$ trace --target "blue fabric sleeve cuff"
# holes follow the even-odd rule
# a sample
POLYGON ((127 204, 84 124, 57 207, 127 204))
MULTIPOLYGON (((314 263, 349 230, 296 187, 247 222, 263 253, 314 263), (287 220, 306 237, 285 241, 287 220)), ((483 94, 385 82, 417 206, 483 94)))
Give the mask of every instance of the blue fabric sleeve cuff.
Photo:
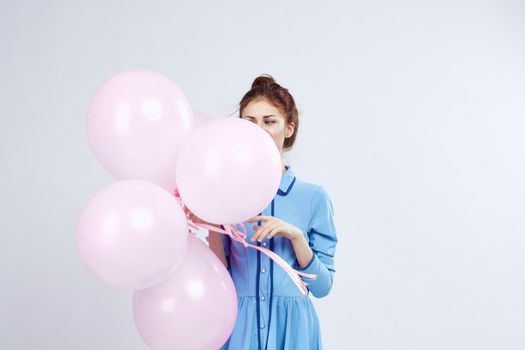
POLYGON ((301 268, 297 269, 302 272, 309 273, 314 273, 308 270, 312 270, 311 267, 316 265, 313 264, 316 259, 316 256, 314 252, 313 255, 309 263, 303 268, 301 268))

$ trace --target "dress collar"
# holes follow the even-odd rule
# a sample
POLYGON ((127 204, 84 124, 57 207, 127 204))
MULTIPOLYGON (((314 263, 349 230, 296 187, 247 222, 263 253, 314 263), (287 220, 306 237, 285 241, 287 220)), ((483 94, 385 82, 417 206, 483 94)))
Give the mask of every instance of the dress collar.
POLYGON ((292 188, 294 184, 296 179, 292 169, 290 165, 286 164, 285 165, 286 170, 284 174, 282 174, 281 181, 279 187, 278 194, 282 196, 286 196, 290 191, 292 188))

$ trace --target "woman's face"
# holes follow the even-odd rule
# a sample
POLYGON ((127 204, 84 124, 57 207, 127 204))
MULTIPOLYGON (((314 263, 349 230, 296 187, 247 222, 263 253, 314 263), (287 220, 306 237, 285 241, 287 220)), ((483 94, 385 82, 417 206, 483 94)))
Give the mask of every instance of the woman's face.
POLYGON ((294 123, 286 123, 285 118, 276 107, 265 99, 259 99, 251 102, 242 110, 240 117, 243 119, 253 122, 270 134, 281 153, 283 152, 284 139, 292 136, 294 131, 294 123))

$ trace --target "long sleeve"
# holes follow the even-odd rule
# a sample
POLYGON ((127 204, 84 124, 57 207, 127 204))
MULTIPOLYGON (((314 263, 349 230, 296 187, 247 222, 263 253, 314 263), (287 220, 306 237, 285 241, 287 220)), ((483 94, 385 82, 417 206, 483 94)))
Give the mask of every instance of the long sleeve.
POLYGON ((312 197, 311 217, 308 228, 309 245, 314 253, 312 259, 307 266, 298 270, 306 273, 318 275, 315 280, 300 276, 308 285, 307 287, 315 297, 321 298, 329 294, 332 288, 335 271, 334 259, 337 241, 336 227, 335 226, 333 205, 329 196, 324 187, 320 186, 312 197))

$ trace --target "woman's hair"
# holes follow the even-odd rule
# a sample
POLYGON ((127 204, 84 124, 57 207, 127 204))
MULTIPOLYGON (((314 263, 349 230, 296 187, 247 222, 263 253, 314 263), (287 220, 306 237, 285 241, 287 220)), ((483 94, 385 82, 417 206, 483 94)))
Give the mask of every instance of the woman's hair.
POLYGON ((287 123, 293 122, 295 126, 293 134, 289 137, 285 138, 283 148, 285 150, 291 149, 295 141, 299 126, 299 114, 294 99, 287 89, 277 84, 272 76, 268 74, 264 74, 255 78, 249 91, 242 98, 239 105, 239 117, 240 117, 244 108, 252 101, 260 99, 266 99, 277 108, 284 116, 287 123))

